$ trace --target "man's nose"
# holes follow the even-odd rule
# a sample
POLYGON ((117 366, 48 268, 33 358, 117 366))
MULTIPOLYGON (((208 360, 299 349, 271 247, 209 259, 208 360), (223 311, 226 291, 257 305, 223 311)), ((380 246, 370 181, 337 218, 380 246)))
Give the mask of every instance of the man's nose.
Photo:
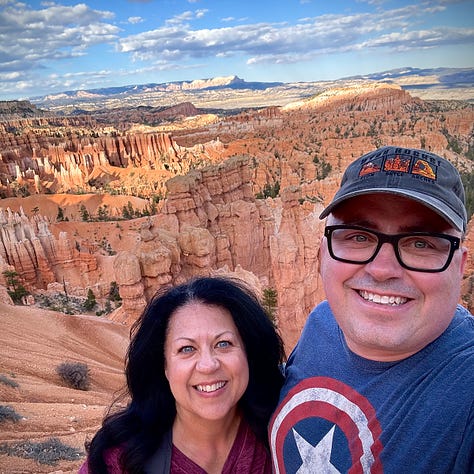
POLYGON ((395 249, 391 243, 385 242, 380 248, 377 254, 373 260, 365 265, 365 270, 376 279, 381 281, 386 279, 400 277, 403 272, 403 268, 400 264, 395 253, 395 249))

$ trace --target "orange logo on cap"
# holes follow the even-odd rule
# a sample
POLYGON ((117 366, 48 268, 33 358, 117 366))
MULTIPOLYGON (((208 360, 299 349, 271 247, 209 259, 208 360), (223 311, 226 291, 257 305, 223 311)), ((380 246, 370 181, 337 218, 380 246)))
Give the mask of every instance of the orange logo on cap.
POLYGON ((409 172, 409 167, 411 162, 411 158, 402 158, 398 155, 387 159, 384 165, 384 171, 390 171, 405 172, 405 173, 409 172))
POLYGON ((426 161, 419 159, 415 162, 415 163, 412 170, 413 174, 415 174, 423 176, 432 179, 436 179, 436 175, 432 167, 426 161))
POLYGON ((369 162, 365 164, 364 164, 361 169, 359 173, 359 177, 372 173, 379 172, 381 169, 380 165, 378 165, 373 162, 369 162))
POLYGON ((395 155, 396 156, 384 157, 378 157, 373 160, 363 164, 359 172, 359 178, 363 177, 367 175, 384 171, 388 172, 405 173, 421 176, 432 180, 436 180, 436 168, 431 165, 425 160, 415 157, 395 155))

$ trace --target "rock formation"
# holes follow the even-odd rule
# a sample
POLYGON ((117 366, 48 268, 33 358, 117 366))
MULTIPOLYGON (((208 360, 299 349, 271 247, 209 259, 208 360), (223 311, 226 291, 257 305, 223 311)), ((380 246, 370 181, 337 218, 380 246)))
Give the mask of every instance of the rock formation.
MULTIPOLYGON (((299 103, 230 115, 190 129, 173 127, 173 133, 115 131, 103 122, 97 129, 88 128, 86 119, 70 118, 67 126, 58 124, 41 133, 39 125, 58 118, 17 119, 1 126, 0 187, 5 196, 36 194, 38 202, 44 192, 83 190, 110 194, 109 199, 123 199, 116 206, 109 201, 110 216, 119 219, 123 200, 140 195, 154 210, 146 217, 130 221, 78 223, 79 217, 65 203, 64 210, 71 222, 57 222, 51 214, 46 218, 38 204, 37 213, 29 217, 21 210, 0 212, 1 256, 4 267, 15 268, 28 288, 47 289, 66 282, 74 293, 85 295, 89 287, 104 298, 112 281, 118 283, 123 305, 109 316, 128 325, 136 319, 154 293, 163 286, 178 283, 192 276, 238 271, 261 291, 269 287, 277 291, 278 298, 277 320, 288 350, 293 346, 310 309, 324 297, 318 274, 318 251, 323 225, 317 217, 337 189, 344 168, 356 157, 386 143, 429 149, 455 162, 464 173, 474 173, 471 154, 474 108, 466 103, 428 103, 412 97, 397 86, 370 85, 329 91, 299 103), (114 252, 104 252, 106 242, 114 252)), ((464 302, 472 308, 473 257, 468 262, 463 290, 464 302)), ((465 243, 472 248, 472 222, 465 243)))
POLYGON ((26 289, 32 291, 46 289, 50 283, 71 280, 79 293, 83 293, 83 288, 87 287, 89 273, 97 271, 97 259, 93 254, 79 251, 66 233, 61 232, 57 238, 51 233, 48 221, 40 216, 28 218, 21 209, 20 213, 13 213, 10 209, 4 210, 0 208, 0 267, 1 273, 12 268, 17 272, 26 289))

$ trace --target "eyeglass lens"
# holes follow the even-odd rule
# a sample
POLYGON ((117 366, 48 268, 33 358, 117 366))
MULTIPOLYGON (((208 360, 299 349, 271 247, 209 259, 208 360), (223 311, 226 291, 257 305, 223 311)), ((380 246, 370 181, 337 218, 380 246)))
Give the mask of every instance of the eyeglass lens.
POLYGON ((367 263, 373 259, 384 242, 390 242, 394 247, 398 260, 404 267, 422 271, 440 271, 450 262, 453 251, 453 243, 450 237, 438 234, 420 233, 392 235, 387 235, 356 227, 348 226, 329 226, 330 249, 334 258, 355 263, 367 263))

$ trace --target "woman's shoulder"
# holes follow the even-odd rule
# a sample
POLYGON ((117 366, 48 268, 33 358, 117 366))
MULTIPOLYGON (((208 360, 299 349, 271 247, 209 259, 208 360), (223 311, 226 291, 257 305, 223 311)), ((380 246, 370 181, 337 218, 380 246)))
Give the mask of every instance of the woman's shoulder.
POLYGON ((264 445, 260 442, 248 423, 245 419, 242 419, 236 438, 230 452, 223 471, 225 473, 233 473, 238 466, 238 472, 247 473, 267 474, 271 472, 271 459, 268 451, 264 445))

